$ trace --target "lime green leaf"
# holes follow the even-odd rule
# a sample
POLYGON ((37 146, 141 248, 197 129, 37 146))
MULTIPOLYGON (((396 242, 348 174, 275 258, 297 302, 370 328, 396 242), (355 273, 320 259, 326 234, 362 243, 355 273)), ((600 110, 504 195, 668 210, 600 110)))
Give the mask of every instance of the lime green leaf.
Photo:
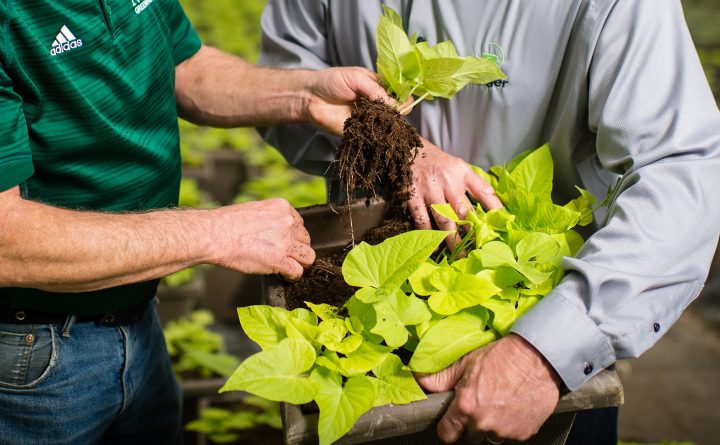
POLYGON ((466 308, 478 305, 483 301, 500 292, 501 288, 497 287, 493 282, 493 278, 489 271, 483 271, 476 275, 465 274, 452 268, 443 268, 436 271, 431 277, 431 282, 439 291, 430 296, 428 303, 431 309, 435 312, 442 315, 449 315, 454 314, 466 308))
POLYGON ((408 281, 414 293, 423 296, 428 296, 437 290, 430 282, 430 277, 434 271, 440 268, 436 264, 429 260, 420 265, 418 269, 409 276, 408 281))
POLYGON ((543 199, 551 200, 553 173, 553 161, 550 153, 549 146, 546 144, 529 153, 515 166, 510 175, 518 187, 530 192, 543 199))
POLYGON ((358 349, 364 340, 362 336, 358 334, 351 334, 346 337, 338 344, 329 344, 328 349, 337 351, 342 354, 347 355, 358 349))
POLYGON ((524 230, 531 231, 539 231, 551 234, 562 233, 577 225, 581 215, 577 211, 554 204, 551 201, 542 199, 532 193, 522 189, 517 189, 509 193, 504 202, 509 211, 513 213, 516 217, 515 223, 524 230))
POLYGON ((593 219, 592 208, 596 201, 596 197, 586 190, 576 186, 576 189, 580 192, 581 196, 569 202, 569 203, 564 206, 569 209, 577 212, 582 215, 577 224, 581 226, 585 226, 591 223, 593 219))
POLYGON ((543 272, 530 265, 522 264, 518 263, 515 259, 512 250, 508 245, 501 241, 493 241, 484 245, 481 249, 471 252, 471 255, 479 254, 484 267, 492 268, 506 266, 514 269, 526 277, 532 283, 540 283, 547 279, 551 274, 547 272, 543 272))
POLYGON ((376 33, 376 43, 378 55, 377 66, 381 82, 387 86, 390 92, 395 93, 401 100, 408 97, 412 88, 410 82, 418 76, 420 71, 419 62, 408 37, 403 30, 400 17, 391 9, 384 5, 384 14, 380 18, 376 33))
POLYGON ((465 354, 488 343, 496 338, 496 334, 492 330, 484 331, 488 318, 488 313, 486 309, 477 306, 447 317, 437 323, 427 331, 420 341, 409 363, 410 367, 415 371, 428 373, 437 372, 449 366, 465 354))
POLYGON ((307 341, 296 339, 283 339, 277 345, 255 354, 244 360, 221 389, 220 392, 235 390, 246 391, 269 400, 282 401, 298 404, 307 403, 313 399, 318 389, 316 383, 301 375, 312 367, 316 358, 315 348, 307 341))
POLYGON ((425 59, 442 58, 455 58, 459 57, 457 50, 453 43, 450 41, 444 41, 430 47, 427 41, 418 43, 413 46, 420 54, 421 58, 425 59))
POLYGON ((389 354, 384 362, 372 371, 377 378, 374 382, 376 386, 374 406, 381 406, 390 403, 399 404, 403 404, 426 399, 425 394, 418 384, 410 371, 405 368, 400 358, 393 354, 389 354))
POLYGON ((463 63, 457 71, 453 73, 452 78, 459 87, 458 90, 468 83, 480 84, 484 85, 493 81, 507 78, 507 76, 500 70, 496 64, 483 58, 474 57, 470 56, 461 58, 463 63))
POLYGON ((377 289, 377 297, 373 299, 366 299, 365 302, 378 301, 393 294, 413 272, 419 268, 450 232, 426 230, 414 230, 390 238, 375 246, 371 246, 363 242, 351 250, 344 262, 342 268, 343 276, 348 284, 358 287, 369 287, 377 289))
POLYGON ((375 398, 375 388, 370 378, 364 376, 350 377, 343 386, 341 376, 324 368, 318 368, 312 372, 311 377, 317 384, 320 389, 316 395, 315 400, 320 410, 318 425, 319 445, 328 445, 336 441, 349 431, 360 416, 371 409, 375 398))
POLYGON ((440 215, 460 225, 468 224, 469 221, 461 219, 449 203, 444 203, 442 204, 432 204, 431 208, 440 215))
POLYGON ((236 357, 232 355, 223 353, 203 351, 201 350, 188 350, 184 355, 199 365, 201 365, 209 369, 220 376, 229 377, 240 364, 240 360, 236 357))
POLYGON ((503 336, 507 334, 518 316, 514 302, 499 298, 491 298, 484 301, 481 305, 492 312, 491 325, 495 329, 503 336))
POLYGON ((518 301, 517 306, 517 316, 518 318, 527 311, 538 302, 540 301, 541 297, 537 296, 521 296, 518 301))
POLYGON ((427 59, 419 61, 423 72, 423 83, 417 88, 416 92, 421 95, 426 92, 435 97, 452 98, 464 85, 458 85, 453 76, 463 65, 463 61, 458 58, 436 58, 434 59, 427 59))
POLYGON ((405 344, 408 339, 408 332, 405 326, 419 324, 429 320, 431 316, 425 302, 412 295, 409 296, 398 290, 392 297, 373 304, 375 312, 375 325, 371 327, 370 331, 383 337, 387 345, 396 348, 405 344))
POLYGON ((561 260, 560 253, 561 251, 560 246, 553 236, 538 232, 531 232, 522 238, 515 247, 518 258, 518 262, 522 264, 529 263, 539 263, 558 262, 561 260))
POLYGON ((285 309, 263 305, 253 305, 255 306, 239 307, 237 310, 241 325, 246 335, 263 349, 277 345, 281 340, 287 337, 285 327, 289 312, 285 309))
POLYGON ((393 348, 365 341, 354 351, 343 358, 339 358, 339 364, 341 368, 346 376, 356 376, 365 374, 383 362, 393 348))
POLYGON ((302 319, 291 317, 286 320, 286 334, 288 338, 298 339, 302 339, 307 341, 313 343, 319 333, 319 330, 317 326, 309 323, 302 319))
POLYGON ((324 303, 320 304, 316 304, 311 302, 305 301, 304 303, 310 308, 312 312, 318 316, 322 320, 327 320, 337 318, 341 318, 337 315, 339 310, 337 307, 324 303))
POLYGON ((328 346, 329 344, 336 345, 342 342, 348 331, 348 329, 343 319, 337 318, 325 320, 319 323, 318 328, 319 332, 315 340, 325 346, 332 350, 337 350, 328 346))
POLYGON ((508 210, 504 208, 500 208, 498 209, 493 209, 487 212, 485 219, 486 223, 494 229, 498 231, 507 232, 516 218, 516 216, 508 212, 508 210))

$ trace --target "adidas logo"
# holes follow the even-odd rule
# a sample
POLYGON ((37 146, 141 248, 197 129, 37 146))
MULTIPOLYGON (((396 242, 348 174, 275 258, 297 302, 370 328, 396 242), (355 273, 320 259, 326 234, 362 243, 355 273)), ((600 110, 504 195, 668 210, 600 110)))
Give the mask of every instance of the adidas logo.
POLYGON ((66 51, 82 46, 82 40, 76 38, 72 32, 67 28, 64 24, 52 44, 52 47, 50 51, 51 56, 55 56, 66 51))

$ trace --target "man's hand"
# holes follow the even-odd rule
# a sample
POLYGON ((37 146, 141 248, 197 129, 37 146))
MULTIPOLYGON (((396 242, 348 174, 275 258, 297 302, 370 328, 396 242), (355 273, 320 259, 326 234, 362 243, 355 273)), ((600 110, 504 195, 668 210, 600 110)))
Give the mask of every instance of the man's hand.
POLYGON ((391 105, 395 104, 378 82, 378 75, 364 68, 354 67, 346 68, 330 68, 317 71, 313 73, 309 86, 311 96, 307 105, 307 110, 310 120, 317 125, 337 135, 341 135, 345 120, 350 116, 352 103, 361 97, 366 97, 372 100, 381 98, 387 103, 391 105))
POLYGON ((462 438, 477 445, 487 438, 496 441, 501 439, 526 440, 536 433, 555 408, 559 397, 560 378, 538 351, 521 337, 515 334, 509 335, 487 346, 469 353, 449 368, 434 374, 417 376, 417 380, 423 388, 432 392, 455 390, 455 397, 436 428, 440 439, 447 443, 455 442, 462 438))
POLYGON ((468 193, 482 204, 485 209, 500 208, 502 205, 491 186, 472 170, 465 161, 442 151, 441 149, 425 139, 421 138, 423 145, 418 154, 413 165, 413 180, 414 192, 409 202, 410 209, 418 229, 431 229, 430 212, 439 229, 453 231, 457 230, 455 223, 431 211, 430 204, 449 203, 459 217, 463 218, 468 214, 468 209, 472 206, 466 195, 468 193))
POLYGON ((254 274, 279 274, 289 280, 296 280, 300 278, 305 268, 314 262, 315 252, 310 246, 310 238, 302 219, 295 209, 284 199, 276 198, 262 201, 244 203, 215 209, 219 216, 216 221, 214 238, 215 264, 238 271, 254 274))

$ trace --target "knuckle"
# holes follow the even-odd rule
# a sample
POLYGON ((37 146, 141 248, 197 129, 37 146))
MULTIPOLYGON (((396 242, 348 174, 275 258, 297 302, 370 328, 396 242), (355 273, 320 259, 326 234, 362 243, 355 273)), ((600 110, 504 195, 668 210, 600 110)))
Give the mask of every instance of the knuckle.
POLYGON ((457 408, 461 415, 469 417, 473 417, 476 412, 476 404, 474 398, 469 395, 467 391, 463 391, 456 396, 458 397, 457 408))

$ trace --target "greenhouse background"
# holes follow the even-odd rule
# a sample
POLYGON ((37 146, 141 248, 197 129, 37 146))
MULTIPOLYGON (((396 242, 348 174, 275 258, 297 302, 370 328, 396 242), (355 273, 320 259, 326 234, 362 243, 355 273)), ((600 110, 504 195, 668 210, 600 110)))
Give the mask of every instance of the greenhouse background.
MULTIPOLYGON (((214 394, 237 362, 254 351, 241 333, 234 310, 234 306, 259 303, 260 283, 258 279, 216 268, 206 267, 182 271, 164 279, 160 306, 170 350, 175 356, 178 374, 183 376, 186 406, 185 421, 195 421, 186 435, 186 443, 279 443, 277 407, 254 399, 234 411, 223 411, 213 405, 214 394), (245 436, 240 429, 235 431, 227 425, 243 425, 255 432, 245 436), (196 420, 203 410, 205 414, 202 421, 196 420)), ((717 384, 717 367, 720 363, 720 279, 714 278, 720 271, 714 270, 705 293, 659 344, 639 360, 618 365, 618 371, 625 385, 626 403, 621 409, 620 434, 625 443, 706 444, 718 443, 716 429, 720 421, 720 411, 707 404, 720 399, 720 389, 717 384)), ((278 152, 265 144, 254 129, 215 129, 198 127, 181 120, 180 125, 184 176, 181 187, 181 206, 208 207, 278 196, 288 199, 295 208, 326 202, 324 178, 308 176, 289 166, 278 152)), ((259 20, 265 0, 180 0, 205 44, 217 47, 253 62, 257 59, 260 36, 259 20)), ((716 0, 683 0, 683 5, 688 23, 716 100, 720 101, 720 9, 716 0)), ((238 400, 224 400, 225 405, 238 407, 238 400)))

